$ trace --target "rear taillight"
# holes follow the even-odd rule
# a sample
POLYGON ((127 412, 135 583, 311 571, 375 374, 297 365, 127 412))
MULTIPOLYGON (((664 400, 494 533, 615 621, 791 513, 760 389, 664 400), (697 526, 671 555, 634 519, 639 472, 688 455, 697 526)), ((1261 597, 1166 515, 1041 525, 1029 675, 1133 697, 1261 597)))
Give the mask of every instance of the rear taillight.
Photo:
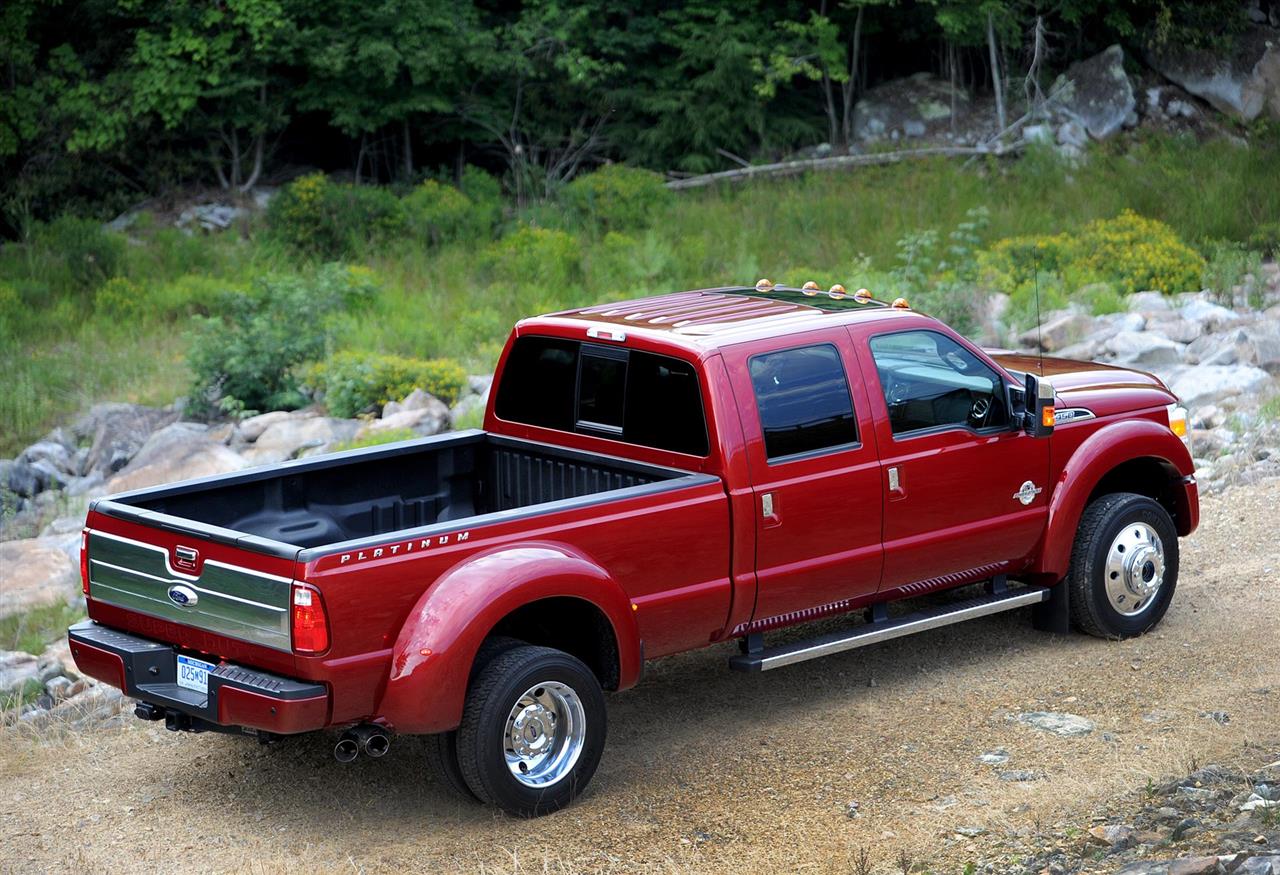
POLYGON ((294 583, 293 587, 292 606, 292 628, 293 648, 295 652, 315 654, 327 650, 329 646, 329 632, 324 604, 319 592, 303 584, 294 583))
POLYGON ((89 593, 89 568, 88 545, 89 530, 86 528, 82 530, 82 536, 80 550, 80 572, 82 587, 82 593, 87 597, 89 593))

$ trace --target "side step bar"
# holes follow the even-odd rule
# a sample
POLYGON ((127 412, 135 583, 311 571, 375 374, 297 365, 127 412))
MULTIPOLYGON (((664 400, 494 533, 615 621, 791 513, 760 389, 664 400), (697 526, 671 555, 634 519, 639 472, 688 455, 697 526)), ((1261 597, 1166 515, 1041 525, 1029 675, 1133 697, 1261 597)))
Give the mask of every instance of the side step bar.
POLYGON ((873 620, 852 630, 843 630, 775 647, 750 647, 761 640, 755 636, 748 636, 746 652, 730 658, 730 669, 744 672, 765 671, 905 636, 923 631, 1044 602, 1050 598, 1050 588, 1028 587, 1009 590, 998 584, 990 594, 890 619, 873 620))

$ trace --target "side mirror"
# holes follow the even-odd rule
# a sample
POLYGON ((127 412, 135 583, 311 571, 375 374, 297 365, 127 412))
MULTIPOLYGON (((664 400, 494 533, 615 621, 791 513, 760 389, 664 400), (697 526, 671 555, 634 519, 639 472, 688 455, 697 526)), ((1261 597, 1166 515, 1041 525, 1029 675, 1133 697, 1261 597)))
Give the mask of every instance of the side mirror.
POLYGON ((1053 433, 1055 422, 1054 391, 1051 384, 1031 374, 1026 374, 1024 428, 1027 434, 1034 437, 1047 437, 1053 433))

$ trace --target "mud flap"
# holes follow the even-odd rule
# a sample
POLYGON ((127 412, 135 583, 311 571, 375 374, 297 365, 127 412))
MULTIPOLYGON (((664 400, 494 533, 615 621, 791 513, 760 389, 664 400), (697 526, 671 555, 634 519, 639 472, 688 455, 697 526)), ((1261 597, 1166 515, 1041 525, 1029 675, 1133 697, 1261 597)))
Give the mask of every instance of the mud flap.
POLYGON ((1033 606, 1032 620, 1034 629, 1057 634, 1069 634, 1072 630, 1070 612, 1070 590, 1065 581, 1061 581, 1049 589, 1049 599, 1033 606))

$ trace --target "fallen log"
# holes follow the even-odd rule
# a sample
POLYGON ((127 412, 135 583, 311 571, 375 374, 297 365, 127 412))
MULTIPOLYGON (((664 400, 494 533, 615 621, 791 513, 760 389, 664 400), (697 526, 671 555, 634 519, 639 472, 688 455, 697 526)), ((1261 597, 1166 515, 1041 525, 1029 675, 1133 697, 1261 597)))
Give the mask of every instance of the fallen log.
POLYGON ((1000 156, 1018 152, 1026 145, 1022 140, 1009 145, 998 144, 973 147, 932 147, 867 154, 833 156, 824 158, 806 159, 758 165, 670 180, 665 184, 668 189, 681 190, 705 187, 721 182, 741 182, 749 179, 783 177, 814 171, 825 171, 892 163, 919 157, 975 157, 985 155, 1000 156))

